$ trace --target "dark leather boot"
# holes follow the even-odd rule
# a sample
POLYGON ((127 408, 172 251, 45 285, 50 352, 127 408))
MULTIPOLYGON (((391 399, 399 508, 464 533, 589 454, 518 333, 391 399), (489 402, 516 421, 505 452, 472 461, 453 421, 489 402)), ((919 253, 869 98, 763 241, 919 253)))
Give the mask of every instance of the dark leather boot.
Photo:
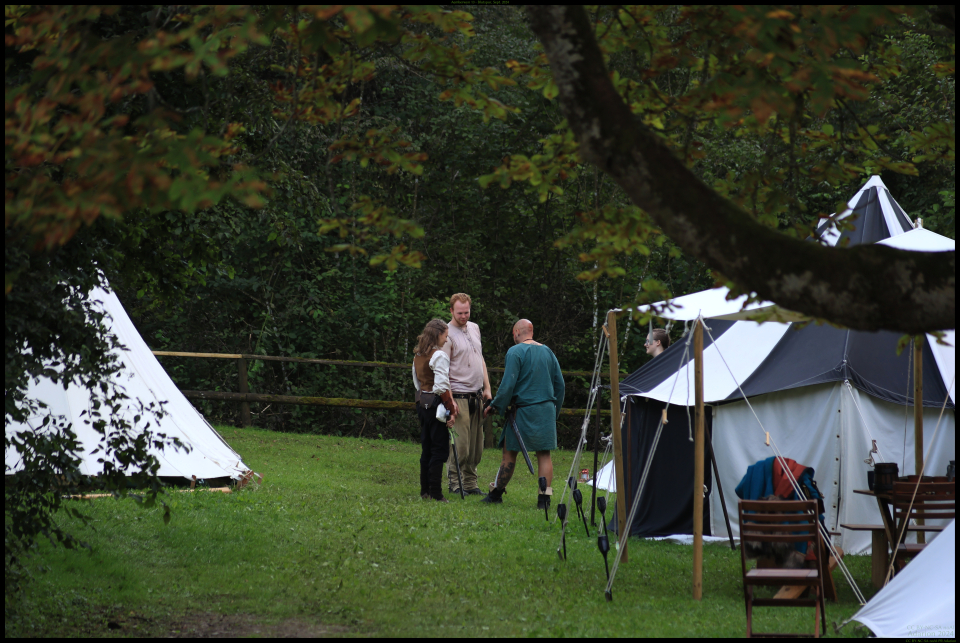
POLYGON ((494 504, 498 504, 502 503, 502 497, 505 492, 505 489, 494 488, 488 495, 481 499, 480 503, 481 502, 494 504))

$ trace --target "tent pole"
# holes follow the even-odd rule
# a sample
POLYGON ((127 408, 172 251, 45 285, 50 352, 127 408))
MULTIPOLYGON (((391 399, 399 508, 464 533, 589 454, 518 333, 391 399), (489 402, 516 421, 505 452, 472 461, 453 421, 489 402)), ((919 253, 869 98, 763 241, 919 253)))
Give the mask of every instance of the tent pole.
POLYGON ((693 533, 694 537, 693 550, 693 600, 702 600, 703 529, 703 508, 704 460, 704 423, 703 374, 703 329, 702 320, 698 318, 694 331, 695 375, 695 396, 696 410, 695 415, 694 452, 695 468, 693 490, 693 533))
POLYGON ((596 410, 596 425, 594 442, 593 447, 594 452, 593 475, 593 485, 591 495, 591 525, 596 526, 595 516, 597 488, 598 464, 598 458, 599 436, 601 428, 600 406, 602 387, 597 390, 595 402, 596 410))
POLYGON ((625 530, 630 528, 626 525, 626 487, 624 479, 624 466, 622 450, 620 418, 620 410, 616 321, 616 312, 612 310, 607 313, 607 327, 610 334, 608 345, 609 349, 611 400, 611 419, 613 432, 617 498, 618 532, 620 545, 622 549, 621 562, 628 562, 627 542, 630 534, 625 530))
POLYGON ((709 457, 710 457, 722 508, 730 545, 732 550, 736 550, 729 518, 728 511, 725 501, 718 467, 712 445, 712 434, 707 432, 706 439, 706 445, 709 450, 709 457))
MULTIPOLYGON (((918 476, 923 469, 923 372, 922 364, 924 335, 919 335, 914 338, 914 393, 915 471, 918 476)), ((917 543, 925 544, 925 534, 922 530, 917 535, 917 543)), ((918 526, 924 524, 924 520, 919 518, 915 521, 918 526)))

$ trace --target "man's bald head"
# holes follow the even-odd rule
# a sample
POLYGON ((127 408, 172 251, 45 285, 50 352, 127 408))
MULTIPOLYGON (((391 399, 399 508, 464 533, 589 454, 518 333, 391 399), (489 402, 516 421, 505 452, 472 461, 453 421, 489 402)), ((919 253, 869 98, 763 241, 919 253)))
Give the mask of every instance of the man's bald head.
POLYGON ((516 342, 518 343, 533 338, 533 325, 528 319, 521 319, 515 323, 513 330, 513 334, 516 342))

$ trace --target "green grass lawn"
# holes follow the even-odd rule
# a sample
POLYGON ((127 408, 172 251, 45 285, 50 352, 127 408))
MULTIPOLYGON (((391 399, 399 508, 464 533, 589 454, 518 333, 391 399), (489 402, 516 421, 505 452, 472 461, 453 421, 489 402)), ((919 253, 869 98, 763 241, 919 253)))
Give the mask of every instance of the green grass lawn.
MULTIPOLYGON (((481 504, 478 496, 443 504, 419 499, 419 445, 389 441, 286 434, 221 426, 221 434, 264 479, 263 486, 230 494, 202 492, 170 494, 173 519, 165 526, 159 511, 112 498, 82 501, 90 526, 64 518, 64 525, 93 546, 93 552, 66 551, 42 542, 30 565, 35 577, 22 591, 30 615, 17 625, 25 635, 205 635, 544 636, 744 636, 746 626, 738 554, 726 545, 705 545, 702 602, 691 599, 692 547, 663 542, 631 541, 629 562, 620 566, 610 604, 604 600, 605 572, 595 537, 586 538, 582 523, 568 525, 568 561, 558 560, 559 528, 535 509, 536 479, 519 468, 500 507, 481 504)), ((754 621, 758 630, 812 631, 813 609, 758 608, 754 621)), ((827 605, 827 624, 850 617, 858 606, 840 573, 834 572, 841 600, 827 605)), ((862 590, 871 595, 868 557, 847 557, 848 565, 862 590)), ((481 486, 490 481, 499 463, 499 453, 488 449, 480 466, 481 486)), ((573 452, 555 453, 556 481, 567 476, 573 452)), ((841 634, 861 636, 852 623, 841 634)))

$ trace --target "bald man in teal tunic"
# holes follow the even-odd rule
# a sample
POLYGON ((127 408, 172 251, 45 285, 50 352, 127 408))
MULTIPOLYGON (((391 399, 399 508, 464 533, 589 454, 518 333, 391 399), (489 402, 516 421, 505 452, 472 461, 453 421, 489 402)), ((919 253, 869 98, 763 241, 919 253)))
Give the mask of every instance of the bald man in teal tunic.
MULTIPOLYGON (((529 320, 521 319, 513 328, 514 346, 507 351, 505 371, 496 396, 486 411, 487 416, 493 412, 503 415, 509 405, 513 405, 517 428, 528 451, 536 452, 539 476, 547 479, 547 491, 538 497, 538 508, 548 507, 552 489, 553 466, 550 451, 557 447, 556 424, 565 395, 565 387, 558 361, 551 349, 533 340, 533 325, 529 320)), ((495 481, 491 485, 491 492, 481 501, 491 503, 501 503, 504 491, 514 472, 520 446, 508 422, 502 432, 498 446, 503 446, 503 459, 495 481)))

